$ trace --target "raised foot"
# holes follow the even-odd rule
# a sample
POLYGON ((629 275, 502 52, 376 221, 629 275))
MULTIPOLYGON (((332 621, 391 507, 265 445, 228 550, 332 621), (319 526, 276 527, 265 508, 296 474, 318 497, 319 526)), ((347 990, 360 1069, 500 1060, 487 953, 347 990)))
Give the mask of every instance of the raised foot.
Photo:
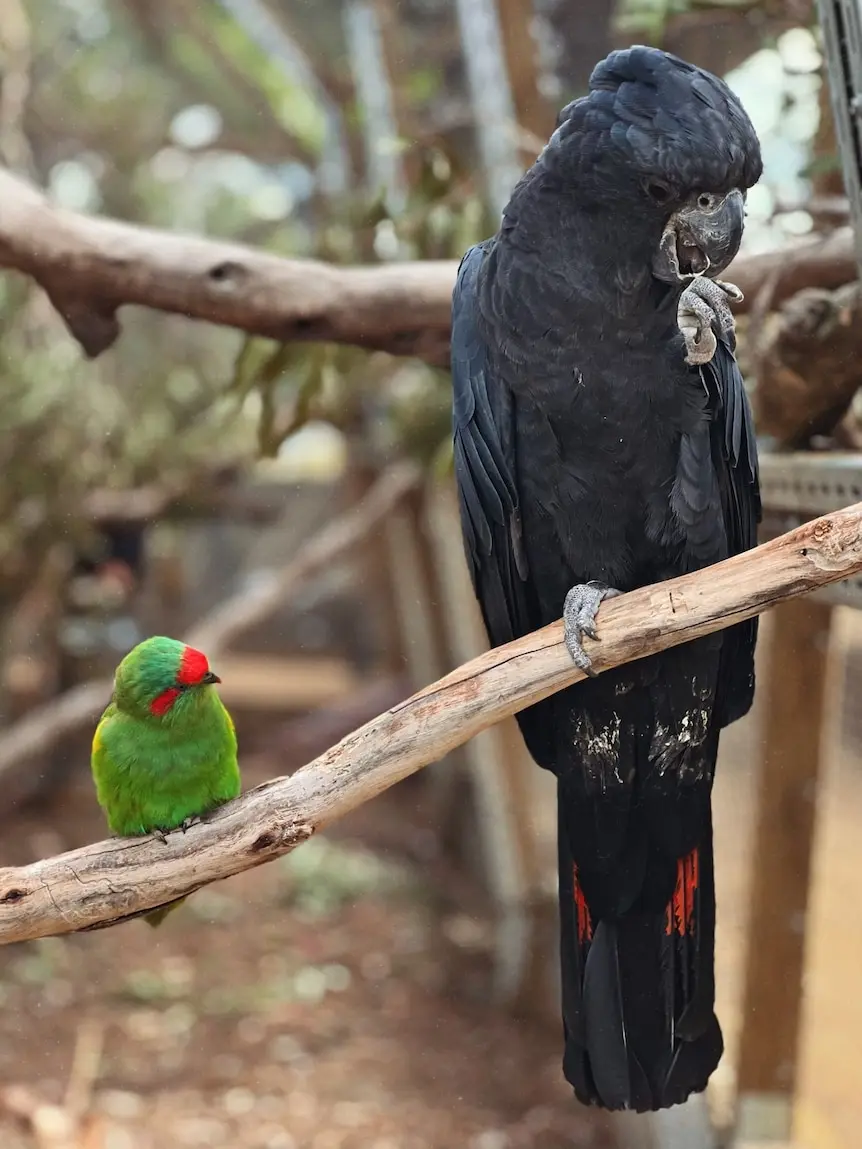
POLYGON ((590 659, 583 648, 582 642, 583 636, 598 640, 595 622, 599 606, 604 599, 619 596, 621 592, 595 581, 571 587, 566 597, 563 610, 565 644, 575 665, 591 677, 595 676, 590 659))
POLYGON ((739 304, 744 297, 740 289, 730 282, 710 279, 704 276, 696 276, 689 284, 681 295, 678 307, 678 325, 684 337, 686 346, 686 362, 694 366, 702 365, 711 361, 717 346, 715 327, 723 334, 731 336, 731 344, 735 346, 735 329, 733 315, 728 304, 728 298, 739 304))

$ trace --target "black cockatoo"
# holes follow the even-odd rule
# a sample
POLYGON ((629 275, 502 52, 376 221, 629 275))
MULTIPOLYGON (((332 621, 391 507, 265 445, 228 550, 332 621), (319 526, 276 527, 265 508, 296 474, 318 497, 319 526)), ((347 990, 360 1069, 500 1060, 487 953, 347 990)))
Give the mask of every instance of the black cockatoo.
MULTIPOLYGON (((498 645, 564 616, 568 649, 579 666, 590 669, 580 638, 595 635, 594 619, 602 598, 698 569, 755 545, 760 509, 755 440, 750 410, 734 355, 733 323, 726 300, 738 290, 714 278, 732 261, 741 241, 746 193, 762 174, 758 138, 739 101, 722 80, 663 51, 634 47, 612 53, 593 70, 588 94, 565 107, 549 144, 514 190, 497 236, 470 249, 462 261, 453 298, 452 353, 455 465, 468 561, 491 641, 498 645)), ((613 1109, 654 1110, 671 1106, 704 1088, 722 1053, 722 1036, 714 1011, 714 884, 710 803, 720 729, 747 712, 753 698, 756 622, 749 622, 581 682, 518 715, 531 756, 557 776, 565 1075, 582 1101, 613 1109)))

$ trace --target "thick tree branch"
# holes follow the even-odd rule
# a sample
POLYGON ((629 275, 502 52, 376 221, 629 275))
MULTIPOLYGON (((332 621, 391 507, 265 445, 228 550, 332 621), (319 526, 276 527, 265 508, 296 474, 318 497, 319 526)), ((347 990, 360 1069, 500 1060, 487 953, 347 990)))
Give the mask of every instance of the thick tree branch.
POLYGON ((315 261, 287 260, 242 246, 164 232, 58 209, 37 189, 0 168, 0 266, 17 270, 33 278, 43 288, 86 353, 93 358, 111 346, 121 333, 116 310, 126 304, 137 304, 231 327, 278 340, 329 341, 418 356, 441 365, 448 363, 449 309, 456 264, 448 261, 418 262, 359 268, 342 268, 315 261))
MULTIPOLYGON (((244 631, 264 620, 311 579, 366 537, 419 481, 418 472, 408 464, 398 464, 384 472, 358 503, 315 534, 274 577, 252 591, 245 589, 221 603, 199 621, 186 638, 190 645, 202 648, 212 660, 244 631)), ((62 739, 97 717, 110 698, 112 687, 111 679, 99 679, 80 684, 53 701, 33 709, 0 736, 0 777, 7 781, 9 772, 39 753, 47 752, 62 739)))
MULTIPOLYGON (((243 246, 170 233, 59 209, 32 186, 0 168, 0 266, 25 273, 41 285, 86 353, 94 358, 111 346, 121 333, 116 310, 130 303, 223 325, 282 341, 298 340, 349 343, 396 354, 415 355, 437 366, 448 366, 451 294, 458 262, 427 261, 354 268, 307 260, 288 260, 243 246)), ((823 240, 764 255, 738 258, 725 275, 747 295, 741 311, 751 307, 765 283, 769 285, 771 303, 775 306, 807 285, 832 289, 857 278, 851 231, 841 228, 823 240)))
POLYGON ((757 429, 760 434, 772 436, 782 447, 804 448, 814 436, 830 434, 845 414, 862 382, 860 359, 862 355, 862 300, 857 281, 831 292, 812 288, 800 292, 769 317, 749 345, 755 358, 757 383, 754 400, 757 429))
MULTIPOLYGON (((169 834, 166 844, 152 838, 105 841, 24 867, 0 869, 0 944, 103 926, 130 917, 219 880, 283 855, 312 834, 501 719, 581 679, 564 646, 562 624, 558 622, 471 661, 363 726, 291 777, 275 779, 247 793, 186 833, 169 834)), ((756 549, 699 572, 629 593, 603 605, 599 623, 601 640, 588 648, 599 672, 695 638, 750 617, 783 600, 862 572, 862 503, 848 509, 817 519, 756 549)))
POLYGON ((734 310, 744 313, 752 310, 761 291, 768 290, 770 307, 775 307, 805 288, 812 287, 833 290, 858 278, 858 271, 851 227, 842 227, 834 230, 827 235, 808 240, 795 246, 757 255, 737 257, 723 276, 741 288, 747 298, 734 310))

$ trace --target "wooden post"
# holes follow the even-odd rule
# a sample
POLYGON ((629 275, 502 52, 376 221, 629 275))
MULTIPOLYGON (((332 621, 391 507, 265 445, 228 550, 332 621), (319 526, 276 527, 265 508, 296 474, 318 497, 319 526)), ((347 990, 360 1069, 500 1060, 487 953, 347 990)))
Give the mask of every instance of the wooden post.
POLYGON ((748 1144, 791 1140, 803 990, 803 962, 824 706, 831 606, 798 598, 775 609, 765 682, 764 755, 760 771, 741 1038, 738 1066, 737 1142, 748 1144))
MULTIPOLYGON (((536 14, 532 0, 498 0, 499 19, 513 101, 519 126, 525 129, 543 143, 554 129, 554 113, 540 89, 539 80, 538 46, 530 26, 536 14)), ((519 147, 530 156, 530 163, 536 156, 519 143, 519 147)))
MULTIPOLYGON (((67 546, 55 543, 10 612, 3 626, 3 655, 0 661, 0 709, 7 724, 11 724, 61 691, 64 655, 59 643, 59 632, 65 606, 64 598, 72 563, 72 556, 67 546)), ((46 752, 32 758, 28 770, 4 788, 4 808, 7 813, 47 795, 64 780, 74 764, 69 757, 46 752)))
MULTIPOLYGON (((418 136, 408 83, 412 72, 411 63, 406 51, 405 37, 401 25, 401 14, 396 0, 373 0, 373 8, 377 15, 386 81, 390 91, 394 124, 399 140, 405 142, 413 140, 418 136)), ((400 178, 408 188, 414 184, 418 174, 417 155, 414 149, 407 149, 399 153, 400 178)))
MULTIPOLYGON (((385 531, 381 529, 378 533, 363 541, 357 549, 356 579, 357 587, 368 610, 375 616, 381 648, 381 670, 395 676, 402 674, 407 665, 402 632, 396 606, 392 569, 385 537, 385 531)), ((363 497, 373 484, 376 474, 374 468, 361 457, 361 445, 352 449, 343 483, 350 501, 357 501, 363 497)), ((362 436, 364 429, 357 420, 358 428, 351 432, 362 436)))
MULTIPOLYGON (((423 487, 409 494, 387 519, 386 530, 396 607, 404 640, 403 645, 413 689, 417 689, 441 677, 459 663, 449 646, 444 595, 435 561, 426 512, 426 491, 423 487)), ((444 849, 454 841, 458 824, 458 812, 463 806, 464 769, 465 763, 463 748, 458 748, 436 764, 424 782, 431 788, 432 802, 444 849)))
POLYGON ((393 593, 392 603, 401 636, 401 644, 413 690, 419 689, 447 673, 451 668, 442 631, 439 604, 435 601, 434 589, 421 547, 420 531, 422 527, 417 502, 404 500, 404 505, 391 511, 384 528, 384 538, 388 553, 389 573, 388 585, 393 593))
MULTIPOLYGON (((479 843, 482 851, 486 877, 498 915, 496 941, 494 996, 513 1007, 521 1004, 534 967, 536 931, 532 927, 533 912, 541 882, 537 872, 535 844, 532 839, 532 801, 525 773, 535 768, 530 761, 514 718, 509 718, 474 737, 463 749, 475 788, 479 843)), ((458 510, 452 487, 429 492, 429 519, 440 586, 445 605, 443 617, 448 630, 447 641, 457 664, 489 648, 486 633, 463 555, 458 510)))

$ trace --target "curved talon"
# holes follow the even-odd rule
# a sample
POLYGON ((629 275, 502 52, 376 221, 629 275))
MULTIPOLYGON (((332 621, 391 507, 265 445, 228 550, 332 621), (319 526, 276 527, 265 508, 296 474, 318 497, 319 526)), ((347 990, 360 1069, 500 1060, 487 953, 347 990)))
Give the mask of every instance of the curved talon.
POLYGON ((617 596, 622 592, 595 581, 571 587, 566 597, 563 609, 564 637, 567 649, 575 665, 590 677, 596 677, 596 672, 592 670, 591 660, 583 648, 582 639, 584 635, 596 641, 600 641, 596 626, 596 617, 600 604, 604 599, 617 596))
POLYGON ((720 289, 736 303, 740 303, 744 301, 745 297, 743 291, 736 285, 728 281, 721 280, 717 278, 709 281, 720 289))
POLYGON ((181 831, 185 834, 188 829, 196 824, 200 824, 202 820, 200 816, 194 815, 195 816, 190 816, 183 820, 180 826, 181 831))
POLYGON ((167 831, 159 827, 154 827, 151 832, 152 836, 161 842, 162 844, 167 845, 167 831))

